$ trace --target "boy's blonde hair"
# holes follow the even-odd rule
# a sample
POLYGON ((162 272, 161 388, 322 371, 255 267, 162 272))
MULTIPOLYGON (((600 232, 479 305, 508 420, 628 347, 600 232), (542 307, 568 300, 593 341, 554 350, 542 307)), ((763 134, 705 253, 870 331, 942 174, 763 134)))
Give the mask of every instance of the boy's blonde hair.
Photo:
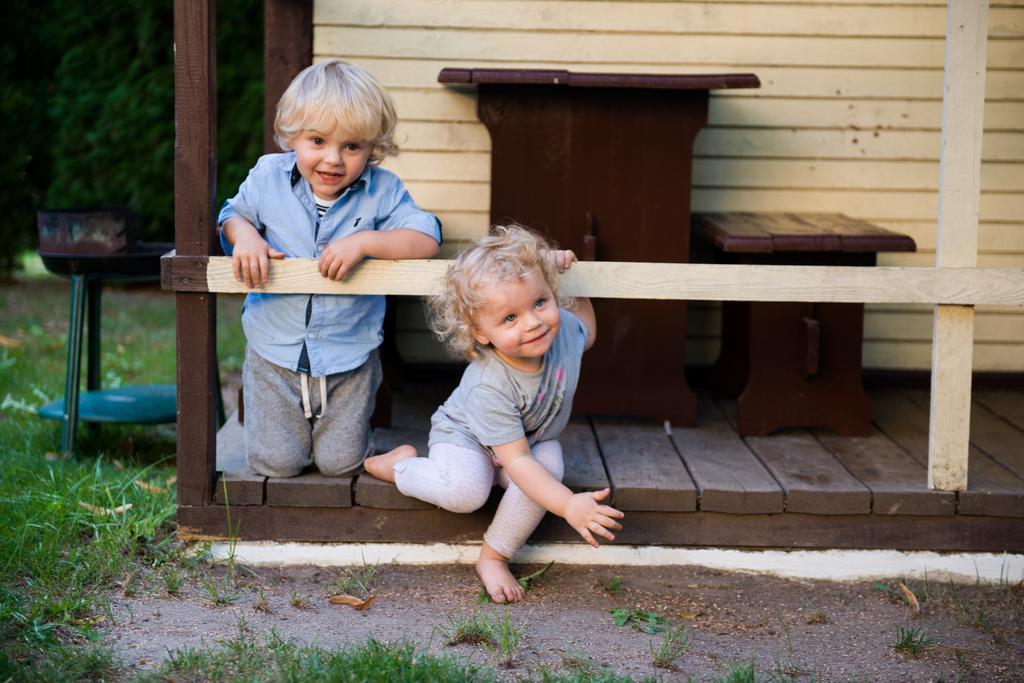
POLYGON ((303 130, 315 130, 327 133, 338 129, 372 144, 370 162, 378 162, 387 156, 399 153, 394 138, 397 117, 391 97, 380 83, 367 71, 359 67, 333 58, 310 66, 297 75, 281 97, 277 105, 274 127, 276 140, 282 149, 291 149, 290 141, 303 130))
POLYGON ((478 358, 480 352, 474 333, 474 314, 486 301, 479 291, 482 286, 498 284, 523 277, 535 267, 539 268, 557 302, 559 277, 555 266, 545 254, 553 249, 543 238, 521 226, 513 224, 506 226, 495 226, 491 234, 475 242, 472 246, 461 252, 445 275, 442 293, 428 298, 429 320, 431 328, 446 344, 451 355, 467 360, 478 358))

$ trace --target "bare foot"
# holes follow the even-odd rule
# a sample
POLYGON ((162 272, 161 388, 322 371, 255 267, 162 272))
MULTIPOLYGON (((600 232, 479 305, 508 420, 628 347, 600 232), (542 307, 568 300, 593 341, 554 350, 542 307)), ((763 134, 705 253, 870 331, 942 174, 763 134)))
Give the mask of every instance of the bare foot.
POLYGON ((417 457, 417 450, 412 445, 402 445, 387 453, 366 458, 364 464, 365 470, 378 479, 392 483, 395 483, 394 471, 394 467, 397 463, 407 459, 417 457))
POLYGON ((481 553, 476 565, 476 570, 488 594, 493 602, 497 603, 520 602, 525 596, 525 591, 518 583, 510 571, 508 565, 508 559, 489 546, 485 542, 481 549, 481 553))

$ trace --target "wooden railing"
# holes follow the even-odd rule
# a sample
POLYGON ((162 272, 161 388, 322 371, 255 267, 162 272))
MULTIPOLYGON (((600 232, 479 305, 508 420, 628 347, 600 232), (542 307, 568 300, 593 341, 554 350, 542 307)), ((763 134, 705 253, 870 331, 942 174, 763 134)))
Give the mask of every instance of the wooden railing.
MULTIPOLYGON (((902 303, 936 303, 946 305, 1024 305, 1024 269, 809 266, 774 266, 624 262, 579 262, 561 276, 560 292, 568 296, 626 299, 670 300, 902 303)), ((443 275, 452 261, 443 260, 363 261, 340 283, 320 276, 315 259, 270 260, 269 283, 253 291, 234 277, 229 257, 182 257, 171 254, 164 257, 165 289, 226 293, 353 294, 424 296, 439 292, 443 275)))
MULTIPOLYGON (((562 276, 561 292, 569 296, 669 300, 853 302, 876 303, 929 303, 961 309, 980 304, 1024 305, 1024 270, 944 267, 932 268, 808 266, 773 266, 604 262, 580 262, 562 276)), ((354 268, 342 283, 321 277, 315 259, 271 260, 268 284, 256 290, 270 293, 428 295, 438 292, 449 260, 366 261, 354 268)), ((251 290, 233 277, 230 257, 184 257, 171 254, 164 257, 164 285, 179 292, 245 293, 251 290)), ((930 458, 929 481, 934 488, 962 490, 967 483, 947 482, 931 468, 942 464, 942 471, 966 471, 968 422, 959 424, 964 434, 946 429, 952 439, 963 439, 964 449, 946 462, 930 458)), ((958 394, 953 398, 970 402, 970 385, 945 388, 958 394)))

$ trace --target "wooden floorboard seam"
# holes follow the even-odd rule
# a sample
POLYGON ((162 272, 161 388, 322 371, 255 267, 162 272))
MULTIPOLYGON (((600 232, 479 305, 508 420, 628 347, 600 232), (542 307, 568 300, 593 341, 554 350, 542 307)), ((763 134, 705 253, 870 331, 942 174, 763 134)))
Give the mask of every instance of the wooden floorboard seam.
POLYGON ((603 446, 597 436, 597 433, 592 416, 588 415, 583 417, 590 429, 600 461, 611 490, 609 499, 614 501, 615 493, 615 486, 611 476, 603 446))
POLYGON ((671 437, 671 426, 663 427, 665 431, 665 437, 678 459, 684 470, 694 484, 696 500, 695 499, 696 510, 699 511, 702 509, 704 490, 693 471, 689 466, 676 443, 671 437))
POLYGON ((972 444, 1006 469, 1019 479, 1024 480, 1024 449, 1018 445, 1024 438, 1024 434, 1006 419, 990 410, 980 403, 974 402, 972 406, 972 433, 970 439, 972 444), (997 430, 1002 433, 994 434, 992 430, 997 430))
MULTIPOLYGON (((757 451, 750 446, 745 437, 741 436, 737 434, 752 456, 759 462, 761 466, 769 475, 782 492, 782 512, 786 512, 787 502, 786 489, 774 471, 767 464, 757 451)), ((718 399, 712 401, 723 417, 735 430, 737 426, 729 413, 725 410, 718 399)))

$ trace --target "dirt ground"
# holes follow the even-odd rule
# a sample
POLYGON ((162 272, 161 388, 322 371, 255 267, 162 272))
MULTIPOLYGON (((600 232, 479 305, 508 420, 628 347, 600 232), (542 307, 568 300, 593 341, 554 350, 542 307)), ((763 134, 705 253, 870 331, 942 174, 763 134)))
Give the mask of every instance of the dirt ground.
MULTIPOLYGON (((635 679, 655 677, 665 680, 715 680, 739 662, 754 661, 759 679, 831 681, 1016 681, 1024 679, 1024 592, 1019 585, 956 585, 936 580, 906 582, 921 604, 916 615, 900 595, 898 577, 886 582, 838 583, 793 580, 693 567, 586 567, 555 564, 529 592, 525 602, 509 608, 508 615, 524 632, 508 666, 496 647, 483 644, 446 645, 445 628, 476 611, 503 619, 506 607, 478 604, 478 584, 472 566, 379 566, 370 591, 376 599, 364 612, 328 602, 327 595, 344 569, 307 567, 240 569, 230 583, 223 567, 205 568, 170 596, 156 578, 145 589, 116 592, 107 639, 131 668, 146 669, 158 664, 172 650, 236 637, 242 619, 248 632, 260 638, 274 629, 282 636, 327 648, 363 644, 370 635, 381 641, 412 640, 431 652, 450 654, 493 667, 510 680, 535 677, 541 666, 556 670, 608 668, 635 679), (652 658, 664 636, 617 624, 611 611, 617 607, 657 613, 673 627, 686 626, 687 647, 668 669, 653 666, 652 658), (926 636, 932 643, 914 656, 893 649, 900 626, 926 636), (234 598, 222 606, 215 605, 217 595, 234 598), (231 587, 211 592, 210 586, 231 587)), ((538 567, 517 567, 520 576, 538 567)))

